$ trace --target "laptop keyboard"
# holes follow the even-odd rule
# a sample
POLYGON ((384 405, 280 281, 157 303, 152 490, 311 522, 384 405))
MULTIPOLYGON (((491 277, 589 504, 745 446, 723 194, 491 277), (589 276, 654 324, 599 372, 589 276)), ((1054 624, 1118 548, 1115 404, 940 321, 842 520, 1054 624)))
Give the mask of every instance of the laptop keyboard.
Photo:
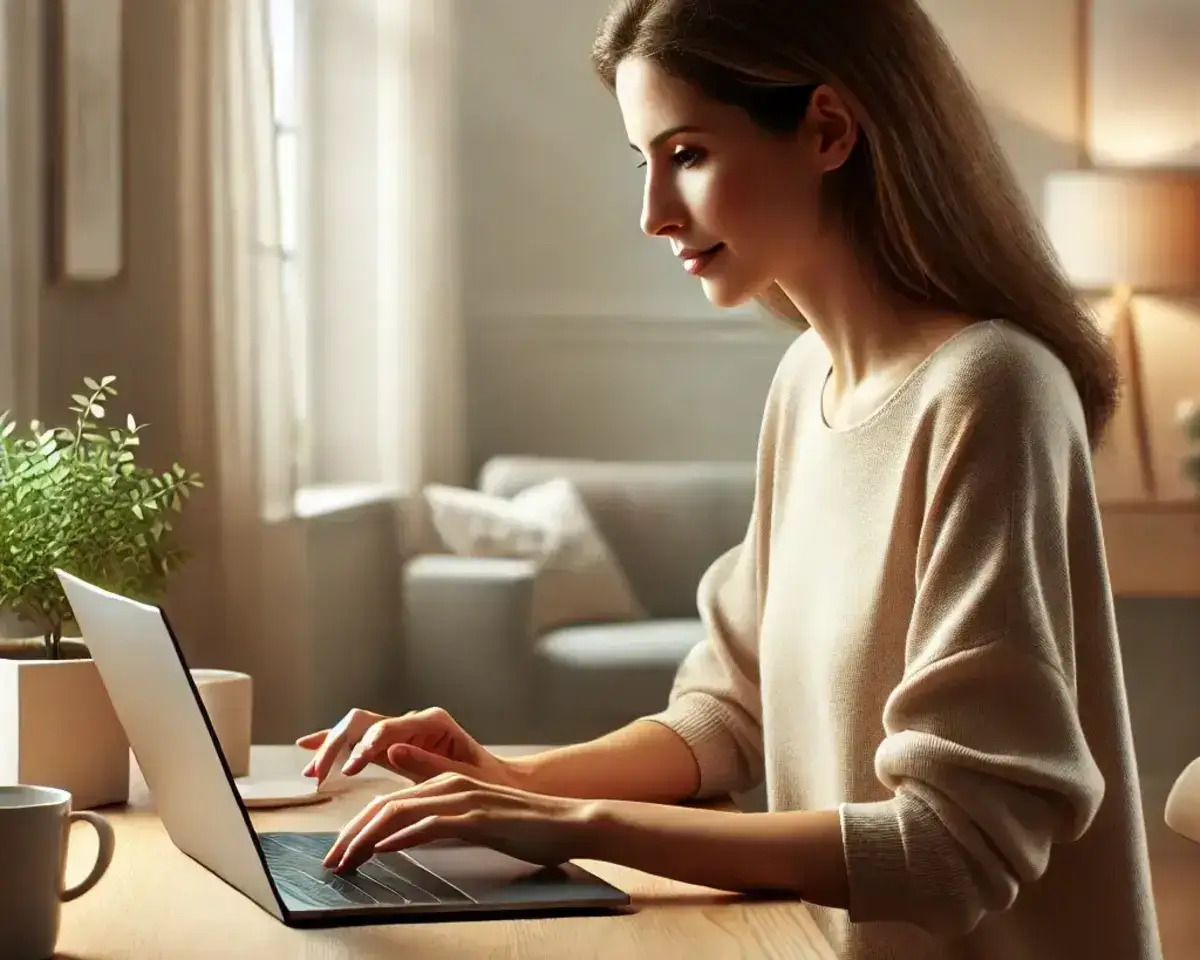
POLYGON ((378 854, 349 874, 336 874, 324 867, 322 861, 336 839, 337 833, 296 833, 275 832, 257 834, 268 869, 289 909, 322 910, 386 906, 395 907, 476 902, 473 898, 423 867, 403 853, 378 854))

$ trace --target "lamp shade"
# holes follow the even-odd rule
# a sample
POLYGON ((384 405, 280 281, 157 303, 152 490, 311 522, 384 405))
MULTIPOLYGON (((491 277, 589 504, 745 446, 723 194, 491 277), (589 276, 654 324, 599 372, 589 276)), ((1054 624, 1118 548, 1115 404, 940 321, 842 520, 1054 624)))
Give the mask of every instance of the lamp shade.
POLYGON ((1086 169, 1056 172, 1048 178, 1045 195, 1045 224, 1051 242, 1070 281, 1080 290, 1108 290, 1123 285, 1140 292, 1182 294, 1200 292, 1200 171, 1086 169))

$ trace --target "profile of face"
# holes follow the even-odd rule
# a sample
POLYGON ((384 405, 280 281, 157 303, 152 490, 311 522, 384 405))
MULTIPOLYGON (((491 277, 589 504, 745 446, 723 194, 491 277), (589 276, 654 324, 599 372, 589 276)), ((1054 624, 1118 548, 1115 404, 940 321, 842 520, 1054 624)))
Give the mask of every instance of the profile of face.
POLYGON ((720 307, 735 307, 765 293, 774 282, 803 270, 822 241, 821 178, 846 162, 856 137, 855 119, 833 88, 822 85, 814 92, 804 122, 795 133, 779 134, 763 129, 741 108, 710 99, 694 86, 667 73, 651 61, 629 57, 617 69, 615 91, 630 144, 640 156, 645 173, 641 227, 649 236, 665 238, 684 269, 700 279, 709 301, 720 307))

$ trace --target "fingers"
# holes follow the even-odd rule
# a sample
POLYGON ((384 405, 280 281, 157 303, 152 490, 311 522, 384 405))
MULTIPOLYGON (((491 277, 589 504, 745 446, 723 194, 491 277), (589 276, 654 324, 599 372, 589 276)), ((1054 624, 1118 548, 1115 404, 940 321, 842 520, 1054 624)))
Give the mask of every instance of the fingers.
POLYGON ((343 827, 323 861, 327 869, 351 869, 371 858, 371 851, 378 842, 428 815, 480 809, 503 801, 507 793, 457 774, 445 774, 423 784, 375 798, 343 827), (353 849, 354 857, 348 855, 353 849))
POLYGON ((375 724, 367 731, 351 753, 343 768, 343 773, 349 776, 355 775, 387 750, 392 745, 412 743, 441 743, 446 734, 446 721, 450 718, 443 710, 433 708, 398 717, 385 719, 375 724))
POLYGON ((296 741, 298 746, 315 750, 316 754, 302 771, 302 775, 324 781, 342 753, 350 751, 342 767, 342 774, 353 776, 384 754, 390 746, 399 743, 412 743, 427 751, 437 750, 452 740, 456 725, 444 710, 433 708, 389 719, 365 710, 353 710, 331 729, 307 734, 296 741))
POLYGON ((325 734, 317 749, 316 755, 305 768, 302 775, 316 778, 319 784, 325 780, 340 752, 354 743, 373 722, 381 719, 378 715, 357 709, 349 712, 341 721, 325 734))
POLYGON ((371 762, 387 750, 387 745, 395 740, 392 728, 398 721, 393 719, 382 720, 371 725, 354 746, 342 767, 341 773, 351 777, 360 772, 371 762))
POLYGON ((308 749, 317 749, 323 742, 330 731, 325 729, 302 736, 295 741, 295 745, 308 749))
POLYGON ((346 724, 344 720, 326 734, 322 741, 316 748, 316 754, 309 762, 302 772, 303 776, 315 777, 320 784, 325 779, 329 772, 333 762, 346 738, 346 724))
POLYGON ((429 817, 456 816, 471 813, 477 816, 489 803, 489 795, 482 791, 469 791, 422 796, 407 799, 395 794, 378 798, 348 824, 331 848, 324 861, 324 866, 338 872, 356 869, 373 855, 379 843, 394 837, 398 833, 429 817))
POLYGON ((386 755, 389 766, 399 773, 410 778, 415 782, 420 783, 445 773, 456 773, 468 776, 474 769, 468 765, 456 762, 442 755, 416 746, 410 743, 394 744, 388 748, 386 755))
POLYGON ((481 814, 486 815, 483 811, 471 811, 458 815, 429 815, 398 831, 375 844, 374 853, 396 852, 439 840, 453 839, 471 841, 477 836, 481 820, 481 814))

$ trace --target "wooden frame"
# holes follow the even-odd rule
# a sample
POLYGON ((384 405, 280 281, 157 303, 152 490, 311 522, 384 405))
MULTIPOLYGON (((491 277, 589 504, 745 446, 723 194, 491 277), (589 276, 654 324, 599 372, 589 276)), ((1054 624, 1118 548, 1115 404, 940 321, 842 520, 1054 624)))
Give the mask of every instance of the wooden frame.
POLYGON ((0 385, 0 410, 10 409, 19 421, 34 418, 38 407, 38 365, 45 224, 44 194, 30 186, 38 183, 44 168, 42 131, 44 10, 36 0, 6 0, 0 7, 0 79, 5 84, 0 111, 3 176, 7 182, 0 205, 5 222, 0 228, 0 354, 0 377, 8 386, 0 385))
POLYGON ((48 5, 47 75, 49 152, 53 172, 50 265, 58 281, 112 281, 123 273, 125 257, 124 134, 122 17, 124 0, 59 0, 48 5))

